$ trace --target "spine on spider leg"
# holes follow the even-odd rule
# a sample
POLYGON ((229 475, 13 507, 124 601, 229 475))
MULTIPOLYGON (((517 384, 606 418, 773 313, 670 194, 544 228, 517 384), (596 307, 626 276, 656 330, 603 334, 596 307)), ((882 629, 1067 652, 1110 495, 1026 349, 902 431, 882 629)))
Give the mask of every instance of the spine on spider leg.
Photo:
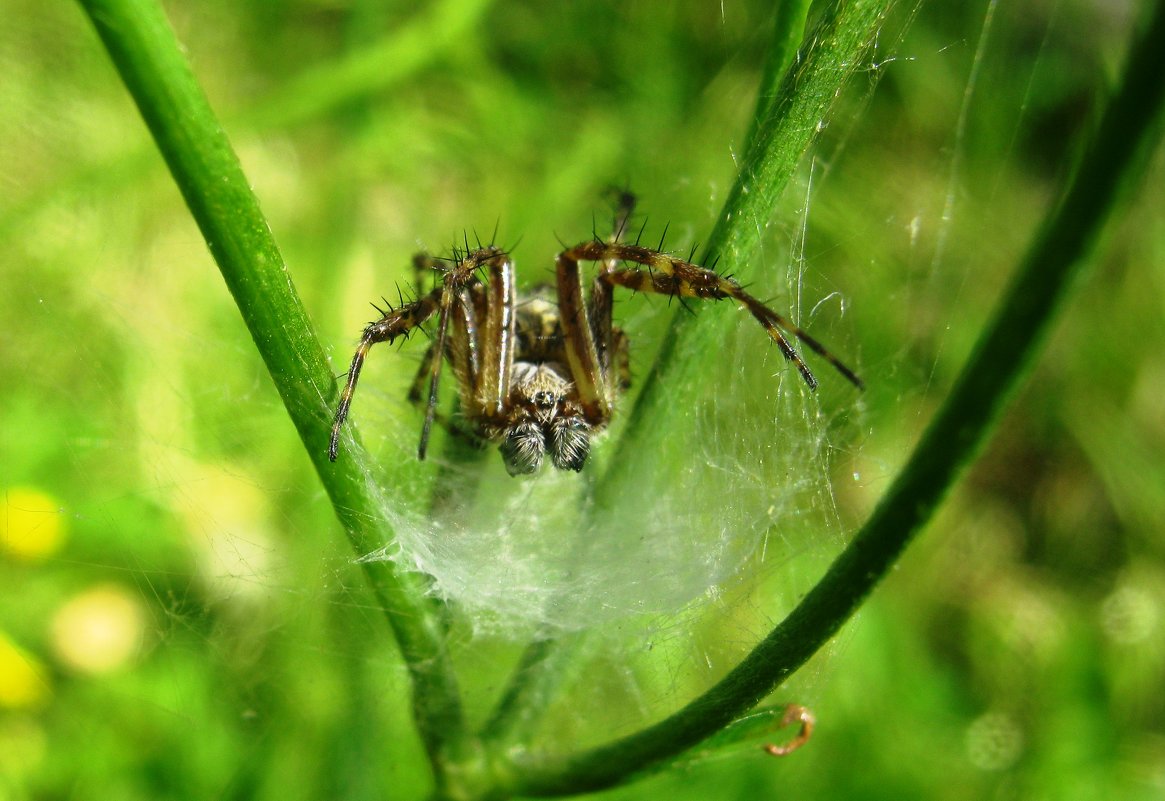
POLYGON ((360 373, 368 352, 374 345, 384 342, 391 344, 397 337, 408 337, 412 330, 427 320, 438 309, 433 293, 421 299, 401 306, 396 309, 389 308, 378 321, 369 324, 365 329, 360 343, 353 357, 333 420, 328 450, 329 460, 334 462, 337 457, 341 430, 348 416, 360 373))
MULTIPOLYGON (((439 397, 440 376, 447 352, 448 332, 451 314, 465 303, 461 292, 467 287, 480 281, 476 272, 485 267, 498 267, 506 259, 506 252, 492 245, 470 249, 466 233, 465 250, 453 247, 453 266, 444 273, 441 285, 426 298, 439 312, 438 327, 432 350, 429 390, 424 421, 417 453, 419 460, 425 460, 439 397)), ((508 293, 512 307, 513 282, 498 276, 492 291, 500 293, 495 299, 495 303, 504 303, 508 293)), ((503 388, 509 373, 494 367, 495 383, 503 388)), ((497 324, 512 327, 514 323, 508 315, 497 324)), ((512 361, 512 355, 501 353, 500 359, 512 361)), ((415 262, 420 267, 423 259, 428 263, 427 257, 419 257, 415 262)))
POLYGON ((647 272, 637 268, 603 271, 599 280, 636 291, 668 295, 674 297, 713 300, 732 299, 750 312, 779 347, 784 357, 793 363, 810 389, 816 389, 818 385, 816 377, 785 335, 791 335, 828 362, 844 377, 860 390, 865 386, 860 378, 817 340, 744 290, 734 279, 720 275, 713 270, 641 245, 612 242, 586 242, 567 251, 562 258, 605 262, 614 261, 632 262, 646 268, 647 272))

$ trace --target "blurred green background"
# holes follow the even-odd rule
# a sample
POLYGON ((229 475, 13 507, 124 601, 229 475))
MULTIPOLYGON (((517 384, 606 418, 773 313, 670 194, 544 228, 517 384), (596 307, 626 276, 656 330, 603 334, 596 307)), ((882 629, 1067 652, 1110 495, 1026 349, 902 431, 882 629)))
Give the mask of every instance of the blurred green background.
MULTIPOLYGON (((404 673, 292 428, 198 233, 86 19, 74 4, 0 0, 0 320, 0 799, 423 798, 430 779, 409 721, 404 673)), ((991 445, 896 571, 836 641, 776 696, 812 706, 821 724, 809 748, 777 761, 749 742, 607 795, 612 798, 1162 798, 1165 790, 1165 272, 1165 173, 1160 152, 1133 203, 1120 215, 991 445)), ((566 242, 588 236, 610 185, 630 186, 679 250, 706 236, 732 181, 764 59, 772 11, 764 1, 569 3, 450 1, 423 5, 358 0, 168 3, 167 9, 197 73, 236 146, 318 332, 342 370, 371 300, 394 292, 419 246, 441 251, 465 228, 503 231, 528 279, 566 242)), ((868 381, 834 461, 841 532, 862 522, 942 398, 1067 171, 1076 145, 1120 64, 1135 5, 1063 0, 1021 3, 967 2, 905 7, 887 25, 871 64, 860 70, 776 220, 762 259, 803 259, 807 308, 839 291, 847 312, 828 340, 868 381)), ((608 704, 654 720, 709 684, 764 631, 754 622, 684 638, 660 670, 616 658, 588 667, 583 688, 557 711, 562 731, 608 704)), ((484 710, 513 653, 507 644, 466 634, 460 656, 484 710)), ((416 359, 381 359, 362 400, 393 404, 416 359)), ((841 536, 791 543, 829 558, 841 536)))

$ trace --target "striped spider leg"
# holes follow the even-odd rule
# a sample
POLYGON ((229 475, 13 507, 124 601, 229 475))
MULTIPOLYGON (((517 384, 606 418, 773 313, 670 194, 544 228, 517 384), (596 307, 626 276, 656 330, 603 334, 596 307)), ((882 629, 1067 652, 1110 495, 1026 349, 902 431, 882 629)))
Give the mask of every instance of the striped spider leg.
POLYGON ((860 378, 817 340, 744 290, 735 280, 655 249, 614 241, 604 242, 596 239, 582 243, 559 254, 556 262, 560 317, 566 343, 568 363, 588 419, 607 421, 617 396, 618 387, 612 380, 603 355, 610 347, 611 288, 618 286, 640 292, 660 294, 676 297, 717 300, 731 299, 751 313, 778 346, 785 358, 794 364, 808 386, 816 390, 817 379, 785 335, 794 337, 828 362, 844 377, 860 390, 865 386, 860 378), (582 261, 600 262, 602 266, 595 280, 589 312, 583 300, 582 280, 579 265, 582 261), (619 267, 622 262, 636 266, 619 267))

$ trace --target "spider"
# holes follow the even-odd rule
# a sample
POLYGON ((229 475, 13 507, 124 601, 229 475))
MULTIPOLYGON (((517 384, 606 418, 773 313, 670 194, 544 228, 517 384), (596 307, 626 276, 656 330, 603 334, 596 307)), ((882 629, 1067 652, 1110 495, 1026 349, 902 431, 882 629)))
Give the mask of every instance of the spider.
POLYGON ((426 379, 429 385, 418 456, 423 461, 436 411, 442 364, 448 360, 456 378, 466 432, 478 440, 498 444, 507 471, 513 476, 535 473, 547 454, 557 469, 580 471, 586 462, 592 438, 608 425, 620 393, 629 387, 628 339, 612 321, 613 290, 617 287, 672 297, 713 300, 732 299, 756 319, 812 390, 818 381, 786 335, 794 337, 825 360, 858 389, 864 388, 860 378, 811 336, 744 290, 734 279, 662 251, 622 241, 622 235, 635 201, 625 192, 616 218, 615 233, 605 241, 596 236, 557 255, 555 287, 540 286, 523 295, 516 290, 514 265, 508 252, 493 245, 456 249, 446 262, 421 253, 413 258, 418 273, 431 269, 442 273, 437 286, 425 296, 381 311, 381 318, 367 325, 350 365, 333 422, 328 455, 335 462, 340 436, 366 355, 374 345, 404 337, 437 314, 436 334, 423 359, 408 397, 420 404, 426 379), (586 296, 579 262, 596 262, 601 266, 586 296))

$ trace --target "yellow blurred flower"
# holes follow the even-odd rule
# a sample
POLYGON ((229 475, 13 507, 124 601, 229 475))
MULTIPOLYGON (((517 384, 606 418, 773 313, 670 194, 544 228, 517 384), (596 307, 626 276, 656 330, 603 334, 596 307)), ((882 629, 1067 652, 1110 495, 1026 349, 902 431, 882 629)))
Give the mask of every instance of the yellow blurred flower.
POLYGON ((116 585, 98 585, 75 596, 59 609, 51 622, 52 647, 60 661, 80 673, 99 674, 111 672, 123 666, 134 657, 140 648, 144 627, 144 613, 137 599, 125 589, 116 585))
POLYGON ((0 512, 0 550, 18 559, 33 561, 44 558, 56 552, 62 545, 65 534, 64 517, 61 512, 61 503, 54 497, 36 488, 16 486, 3 489, 3 508, 0 512))
POLYGON ((45 669, 36 658, 19 647, 0 631, 0 708, 10 709, 27 708, 37 706, 48 697, 50 690, 45 669))

